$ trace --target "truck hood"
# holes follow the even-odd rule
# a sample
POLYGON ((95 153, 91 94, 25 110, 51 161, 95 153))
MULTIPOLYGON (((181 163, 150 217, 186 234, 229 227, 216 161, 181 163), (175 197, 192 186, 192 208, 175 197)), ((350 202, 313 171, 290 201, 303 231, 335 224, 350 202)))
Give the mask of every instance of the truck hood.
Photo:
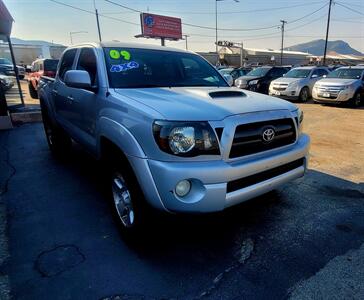
POLYGON ((359 79, 350 79, 332 78, 326 78, 320 80, 315 84, 320 85, 327 85, 332 86, 345 85, 350 85, 354 83, 354 82, 358 80, 359 79))
POLYGON ((201 121, 208 120, 221 120, 229 116, 239 114, 262 111, 283 110, 295 110, 296 106, 290 102, 265 95, 233 88, 199 87, 178 87, 176 88, 155 88, 133 89, 115 89, 116 93, 132 99, 152 108, 160 113, 167 120, 188 120, 193 121, 197 120, 201 121))

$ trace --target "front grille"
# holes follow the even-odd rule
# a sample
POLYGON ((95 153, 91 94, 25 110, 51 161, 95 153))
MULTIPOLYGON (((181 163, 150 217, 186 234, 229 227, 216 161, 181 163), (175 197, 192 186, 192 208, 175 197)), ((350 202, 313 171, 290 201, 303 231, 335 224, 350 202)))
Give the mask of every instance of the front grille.
POLYGON ((289 118, 274 120, 238 125, 236 128, 235 133, 229 157, 232 158, 240 157, 265 151, 291 144, 295 142, 296 138, 296 132, 293 119, 289 118), (272 128, 276 134, 270 143, 263 142, 263 132, 268 128, 272 128))
POLYGON ((319 97, 332 99, 336 99, 338 96, 340 92, 343 88, 342 86, 319 86, 317 89, 317 93, 319 97), (324 96, 324 93, 329 93, 329 96, 324 96))
POLYGON ((288 86, 288 84, 273 84, 273 90, 282 91, 286 90, 288 86))
POLYGON ((240 189, 265 181, 283 174, 300 167, 304 165, 304 158, 300 159, 281 166, 265 171, 246 177, 231 181, 227 183, 227 193, 233 192, 240 189))

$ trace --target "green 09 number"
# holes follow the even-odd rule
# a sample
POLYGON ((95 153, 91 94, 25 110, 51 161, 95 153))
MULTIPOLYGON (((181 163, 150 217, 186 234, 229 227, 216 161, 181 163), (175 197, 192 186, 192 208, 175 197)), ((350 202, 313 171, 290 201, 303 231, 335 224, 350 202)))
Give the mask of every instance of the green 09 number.
POLYGON ((109 54, 112 59, 118 59, 122 56, 124 60, 130 60, 131 57, 130 52, 129 52, 125 50, 119 51, 114 49, 109 51, 109 54))

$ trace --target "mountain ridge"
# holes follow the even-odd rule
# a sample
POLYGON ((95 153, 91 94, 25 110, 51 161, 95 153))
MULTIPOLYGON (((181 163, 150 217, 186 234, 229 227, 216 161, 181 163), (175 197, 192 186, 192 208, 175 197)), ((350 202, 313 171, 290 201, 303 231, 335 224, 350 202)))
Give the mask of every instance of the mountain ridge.
MULTIPOLYGON (((298 44, 284 48, 286 50, 296 51, 307 52, 314 55, 322 56, 324 51, 325 40, 321 39, 317 39, 319 40, 314 40, 309 42, 298 44)), ((328 41, 327 48, 327 53, 331 51, 335 52, 339 54, 350 55, 364 56, 364 54, 351 47, 348 43, 342 40, 336 40, 334 41, 328 41)))

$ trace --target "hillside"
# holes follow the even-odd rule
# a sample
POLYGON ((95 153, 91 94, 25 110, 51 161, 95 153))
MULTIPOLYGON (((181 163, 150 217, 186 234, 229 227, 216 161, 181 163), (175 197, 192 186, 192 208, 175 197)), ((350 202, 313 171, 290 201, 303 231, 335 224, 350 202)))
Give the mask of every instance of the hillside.
POLYGON ((11 40, 13 44, 31 45, 49 46, 63 46, 59 44, 55 44, 47 41, 39 40, 25 40, 13 37, 12 36, 11 40))
MULTIPOLYGON (((285 48, 287 50, 306 52, 307 52, 314 55, 323 55, 324 50, 325 40, 321 39, 317 40, 316 40, 309 42, 295 45, 285 48)), ((364 55, 360 52, 350 47, 350 45, 344 41, 340 40, 336 40, 338 41, 328 41, 327 53, 328 52, 333 51, 340 54, 359 55, 364 55)))

